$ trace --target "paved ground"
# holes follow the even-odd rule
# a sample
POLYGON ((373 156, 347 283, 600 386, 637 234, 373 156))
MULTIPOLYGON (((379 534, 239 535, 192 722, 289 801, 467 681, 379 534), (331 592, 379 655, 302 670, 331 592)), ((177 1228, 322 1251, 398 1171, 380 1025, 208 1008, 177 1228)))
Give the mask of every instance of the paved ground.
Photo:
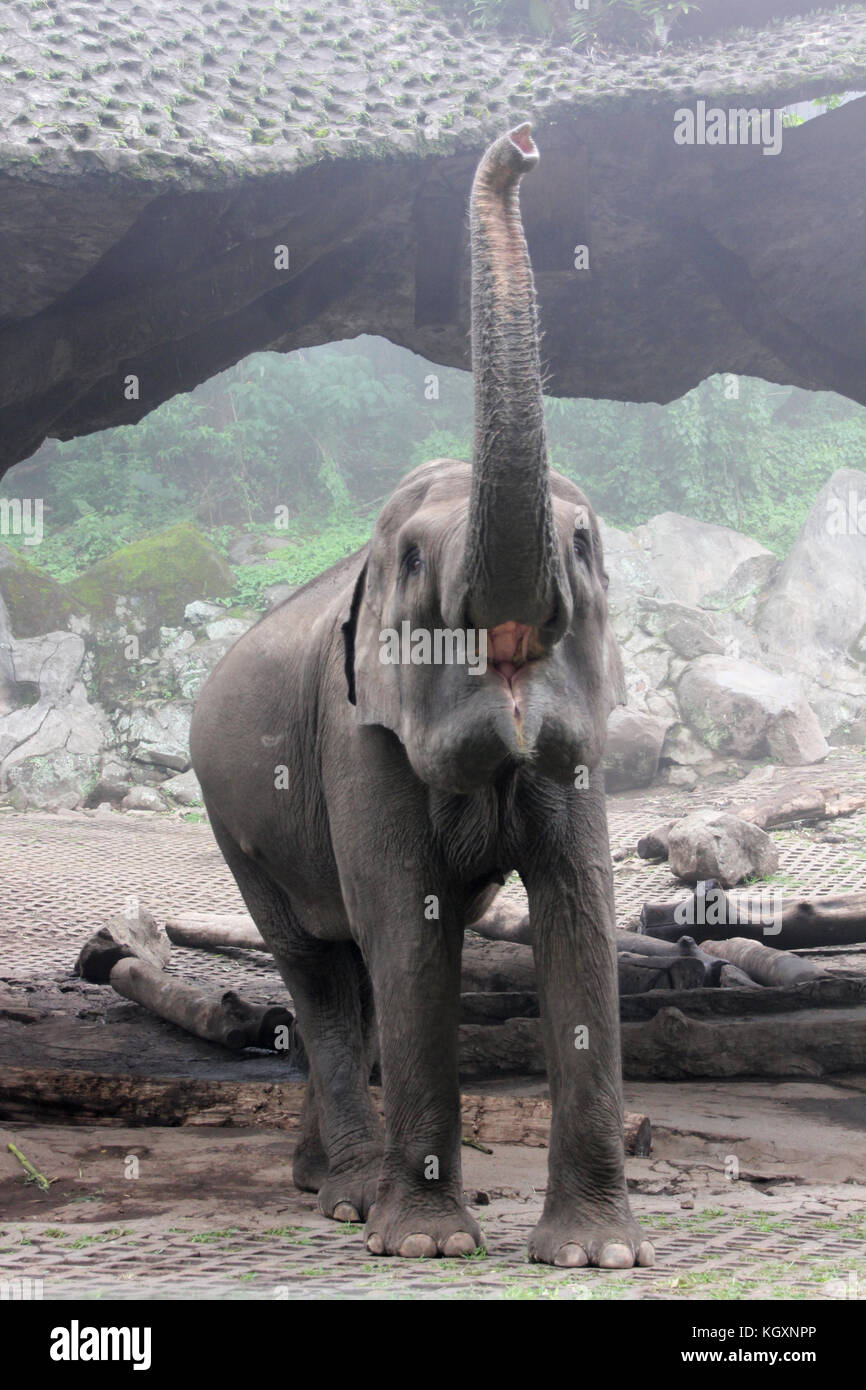
MULTIPOLYGON (((290 1186, 290 1137, 265 1130, 24 1125, 0 1126, 0 1282, 0 1296, 20 1279, 42 1279, 46 1298, 84 1297, 681 1298, 866 1298, 866 1077, 848 1076, 816 1082, 657 1083, 627 1086, 627 1106, 651 1115, 656 1139, 651 1159, 628 1161, 635 1208, 658 1245, 657 1267, 625 1273, 563 1272, 530 1266, 524 1256, 526 1238, 541 1209, 547 1151, 500 1146, 492 1155, 465 1149, 465 1184, 489 1241, 486 1259, 415 1264, 371 1259, 356 1228, 339 1227, 315 1214, 315 1201, 290 1186), (10 1140, 52 1181, 46 1193, 26 1181, 10 1140)), ((0 1058, 22 1064, 127 1070, 130 1056, 149 1066, 138 1010, 70 973, 81 940, 134 895, 162 917, 185 910, 238 912, 242 904, 205 825, 151 816, 37 816, 0 813, 0 986, 23 999, 50 998, 59 1010, 53 1035, 0 1019, 0 1058)), ((752 781, 695 794, 667 791, 611 798, 610 816, 620 924, 630 923, 647 897, 667 897, 675 886, 665 866, 649 866, 627 852, 656 820, 692 806, 752 799, 764 788, 752 781)), ((860 813, 830 826, 776 834, 781 856, 778 884, 794 892, 835 892, 862 888, 866 879, 866 818, 860 813)), ((247 951, 213 955, 175 949, 170 969, 213 986, 234 986, 253 999, 282 998, 282 984, 266 958, 247 951)), ((229 1055, 170 1030, 160 1038, 160 1075, 290 1076, 282 1058, 229 1055)), ((866 760, 849 752, 810 772, 813 781, 866 785, 866 760)), ((514 1079, 511 1089, 534 1090, 544 1083, 514 1079)))

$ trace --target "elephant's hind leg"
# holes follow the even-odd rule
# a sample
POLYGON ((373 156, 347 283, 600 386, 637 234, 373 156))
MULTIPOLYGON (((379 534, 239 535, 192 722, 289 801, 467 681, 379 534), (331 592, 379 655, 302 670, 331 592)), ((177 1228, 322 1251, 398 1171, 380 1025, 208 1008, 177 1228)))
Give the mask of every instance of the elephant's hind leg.
POLYGON ((310 1075, 306 1085, 299 1120, 299 1136, 293 1155, 293 1181, 300 1190, 318 1193, 328 1175, 328 1157, 320 1134, 319 1113, 315 1092, 315 1083, 310 1075))
POLYGON ((383 1146, 382 1128, 369 1089, 372 1038, 375 1032, 371 988, 359 949, 352 941, 322 941, 309 934, 285 891, 256 863, 243 852, 212 812, 213 831, 245 902, 264 939, 291 994, 309 1065, 309 1081, 301 1116, 301 1133, 293 1163, 293 1178, 300 1189, 318 1191, 321 1212, 333 1219, 351 1221, 365 1219, 375 1199, 383 1146))

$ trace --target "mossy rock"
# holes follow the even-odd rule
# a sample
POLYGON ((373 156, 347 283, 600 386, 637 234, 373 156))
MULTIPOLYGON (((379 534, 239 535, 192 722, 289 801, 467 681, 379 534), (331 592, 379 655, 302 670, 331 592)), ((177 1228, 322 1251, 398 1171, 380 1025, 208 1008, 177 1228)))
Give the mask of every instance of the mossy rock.
POLYGON ((125 546, 102 560, 64 587, 74 611, 90 613, 98 620, 111 621, 123 616, 126 608, 137 630, 150 632, 162 625, 182 624, 185 605, 194 599, 223 597, 235 587, 234 575, 225 561, 192 524, 181 523, 169 529, 125 546))
POLYGON ((18 638, 29 638, 65 628, 74 609, 62 586, 49 575, 5 546, 0 544, 0 593, 8 611, 12 634, 18 638))

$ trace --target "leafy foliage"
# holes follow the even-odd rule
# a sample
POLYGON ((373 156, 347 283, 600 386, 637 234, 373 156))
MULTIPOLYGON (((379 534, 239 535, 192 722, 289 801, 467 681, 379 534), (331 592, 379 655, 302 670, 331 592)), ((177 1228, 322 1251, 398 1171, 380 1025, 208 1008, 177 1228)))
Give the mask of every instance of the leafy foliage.
MULTIPOLYGON (((183 521, 194 521, 223 555, 245 532, 289 543, 266 556, 235 567, 238 603, 260 605, 263 591, 274 583, 300 584, 365 543, 380 504, 407 470, 432 457, 470 458, 473 410, 471 378, 466 373, 431 365, 381 339, 365 338, 287 355, 256 354, 192 392, 164 404, 137 424, 59 444, 51 440, 32 459, 10 471, 0 488, 0 496, 44 498, 46 536, 39 547, 26 547, 14 535, 1 539, 59 580, 70 580, 119 547, 183 521)), ((747 532, 784 555, 822 484, 839 466, 861 467, 866 451, 866 410, 831 394, 814 394, 747 378, 714 377, 669 406, 548 398, 547 429, 552 465, 579 483, 608 523, 629 528, 666 509, 747 532)))
POLYGON ((571 0, 451 0, 449 8, 465 15, 474 28, 498 27, 529 35, 544 36, 582 48, 595 44, 643 49, 663 47, 682 16, 701 7, 692 0, 593 0, 580 7, 571 0))

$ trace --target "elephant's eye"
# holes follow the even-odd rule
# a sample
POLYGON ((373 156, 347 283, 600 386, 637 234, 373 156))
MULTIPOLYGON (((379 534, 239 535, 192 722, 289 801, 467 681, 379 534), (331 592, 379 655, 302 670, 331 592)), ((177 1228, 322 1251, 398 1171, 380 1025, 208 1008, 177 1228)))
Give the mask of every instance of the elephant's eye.
POLYGON ((581 529, 576 529, 574 532, 573 543, 574 551, 577 557, 582 560, 585 564, 589 565, 591 561, 591 552, 588 531, 581 529))
POLYGON ((420 552, 416 546, 413 546, 408 549, 403 558, 403 566, 407 573, 417 573, 422 567, 423 563, 420 552))

